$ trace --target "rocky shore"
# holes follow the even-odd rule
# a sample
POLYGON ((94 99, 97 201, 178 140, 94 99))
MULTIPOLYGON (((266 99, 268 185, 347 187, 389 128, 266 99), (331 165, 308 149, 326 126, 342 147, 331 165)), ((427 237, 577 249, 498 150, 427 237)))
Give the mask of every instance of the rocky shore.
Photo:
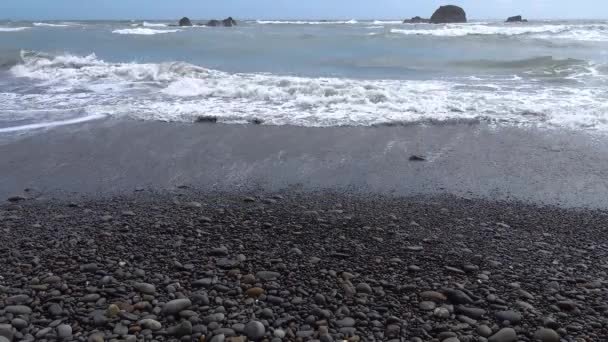
POLYGON ((502 342, 527 341, 605 341, 608 337, 607 267, 608 217, 605 212, 534 207, 515 203, 476 201, 453 198, 399 198, 328 193, 237 194, 198 193, 183 189, 161 194, 142 192, 122 197, 67 202, 16 198, 0 207, 0 259, 0 341, 310 341, 479 341, 502 342))

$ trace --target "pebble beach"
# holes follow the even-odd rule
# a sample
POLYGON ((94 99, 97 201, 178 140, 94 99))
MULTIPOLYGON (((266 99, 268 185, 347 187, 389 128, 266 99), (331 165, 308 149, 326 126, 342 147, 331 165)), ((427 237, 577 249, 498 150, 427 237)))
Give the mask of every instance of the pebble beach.
POLYGON ((49 201, 16 196, 0 207, 1 257, 0 280, 0 341, 413 341, 470 342, 561 341, 602 341, 608 338, 606 263, 608 217, 606 212, 445 197, 396 197, 335 192, 227 193, 201 193, 186 188, 164 193, 137 192, 129 195, 74 201, 49 201))

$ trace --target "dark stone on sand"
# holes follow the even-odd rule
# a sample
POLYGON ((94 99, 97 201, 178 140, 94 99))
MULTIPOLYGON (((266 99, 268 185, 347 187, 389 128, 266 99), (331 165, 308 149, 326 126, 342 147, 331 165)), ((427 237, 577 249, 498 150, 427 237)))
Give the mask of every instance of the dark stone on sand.
POLYGON ((449 301, 455 304, 469 304, 473 303, 473 300, 466 294, 463 291, 455 289, 447 289, 443 291, 446 295, 447 296, 449 301))
POLYGON ((163 314, 168 315, 175 315, 191 306, 192 304, 190 300, 188 299, 175 299, 165 304, 163 308, 163 314))
POLYGON ((516 16, 513 16, 508 18, 506 21, 507 23, 522 22, 527 22, 527 20, 522 18, 521 14, 516 16))
POLYGON ((412 161, 426 161, 426 159, 422 156, 417 155, 414 155, 410 156, 409 160, 412 161))
POLYGON ((534 334, 534 338, 539 341, 542 342, 560 342, 561 338, 560 336, 555 330, 547 328, 541 328, 534 334))
POLYGON ((27 200, 27 197, 20 195, 16 195, 8 198, 7 201, 12 202, 18 202, 27 200))
POLYGON ((217 117, 213 116, 197 116, 194 121, 197 123, 217 123, 218 119, 217 117))
POLYGON ((466 23, 467 21, 466 13, 463 8, 457 6, 451 5, 443 6, 437 9, 430 19, 430 22, 434 24, 451 23, 466 23))
POLYGON ((191 20, 187 17, 183 17, 179 22, 179 26, 193 26, 191 20))
POLYGON ((402 22, 405 24, 409 24, 408 23, 412 24, 421 23, 429 23, 430 21, 430 19, 421 18, 420 16, 416 16, 410 19, 406 19, 402 22))
POLYGON ((510 310, 506 311, 501 311, 496 313, 496 318, 500 321, 508 321, 512 324, 518 324, 520 323, 522 319, 522 315, 518 312, 510 310))
POLYGON ((503 328, 493 335, 487 340, 490 342, 513 342, 517 341, 517 334, 515 330, 511 328, 503 328))
POLYGON ((265 328, 263 324, 261 322, 257 321, 251 321, 244 327, 244 332, 248 339, 252 340, 253 341, 257 341, 263 338, 265 334, 265 328))

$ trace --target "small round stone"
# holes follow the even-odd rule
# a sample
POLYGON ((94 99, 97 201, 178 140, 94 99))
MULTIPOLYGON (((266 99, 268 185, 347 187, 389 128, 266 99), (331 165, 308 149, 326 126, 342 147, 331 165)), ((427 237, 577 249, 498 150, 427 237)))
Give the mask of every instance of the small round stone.
POLYGON ((534 334, 534 338, 542 342, 560 342, 560 337, 558 333, 555 330, 547 328, 541 328, 534 334))
POLYGON ((60 339, 68 339, 72 337, 72 328, 70 325, 64 324, 62 324, 57 327, 57 334, 60 339))
POLYGON ((250 321, 245 327, 244 332, 248 339, 252 340, 253 341, 257 341, 263 338, 265 334, 265 328, 263 324, 261 322, 257 321, 250 321))

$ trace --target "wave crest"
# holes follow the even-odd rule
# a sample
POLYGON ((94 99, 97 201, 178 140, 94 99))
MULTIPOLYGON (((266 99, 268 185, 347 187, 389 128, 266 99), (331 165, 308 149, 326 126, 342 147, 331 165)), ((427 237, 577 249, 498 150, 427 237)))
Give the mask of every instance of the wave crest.
POLYGON ((233 74, 180 62, 152 64, 124 63, 109 63, 99 59, 95 55, 83 56, 64 55, 54 56, 24 51, 22 64, 11 67, 11 73, 16 77, 29 77, 38 89, 43 86, 44 91, 26 96, 0 96, 0 101, 4 107, 22 110, 74 108, 83 108, 83 115, 102 114, 148 120, 183 121, 194 121, 201 115, 217 117, 220 122, 248 122, 254 119, 263 120, 264 124, 313 126, 370 125, 415 122, 454 122, 471 121, 558 126, 597 127, 608 129, 606 117, 608 110, 608 87, 576 87, 553 85, 537 87, 518 77, 432 80, 424 81, 402 80, 368 80, 325 78, 311 78, 262 74, 233 74))
POLYGON ((579 25, 522 25, 518 26, 514 25, 457 24, 448 24, 439 26, 424 26, 424 28, 412 29, 404 29, 394 28, 389 31, 394 34, 450 37, 479 36, 487 36, 491 35, 504 36, 527 36, 538 39, 562 39, 586 41, 608 41, 608 25, 587 24, 579 25))
POLYGON ((182 31, 178 29, 168 30, 161 30, 146 28, 135 28, 131 29, 119 29, 112 31, 112 33, 124 35, 150 35, 163 34, 179 32, 182 31))

